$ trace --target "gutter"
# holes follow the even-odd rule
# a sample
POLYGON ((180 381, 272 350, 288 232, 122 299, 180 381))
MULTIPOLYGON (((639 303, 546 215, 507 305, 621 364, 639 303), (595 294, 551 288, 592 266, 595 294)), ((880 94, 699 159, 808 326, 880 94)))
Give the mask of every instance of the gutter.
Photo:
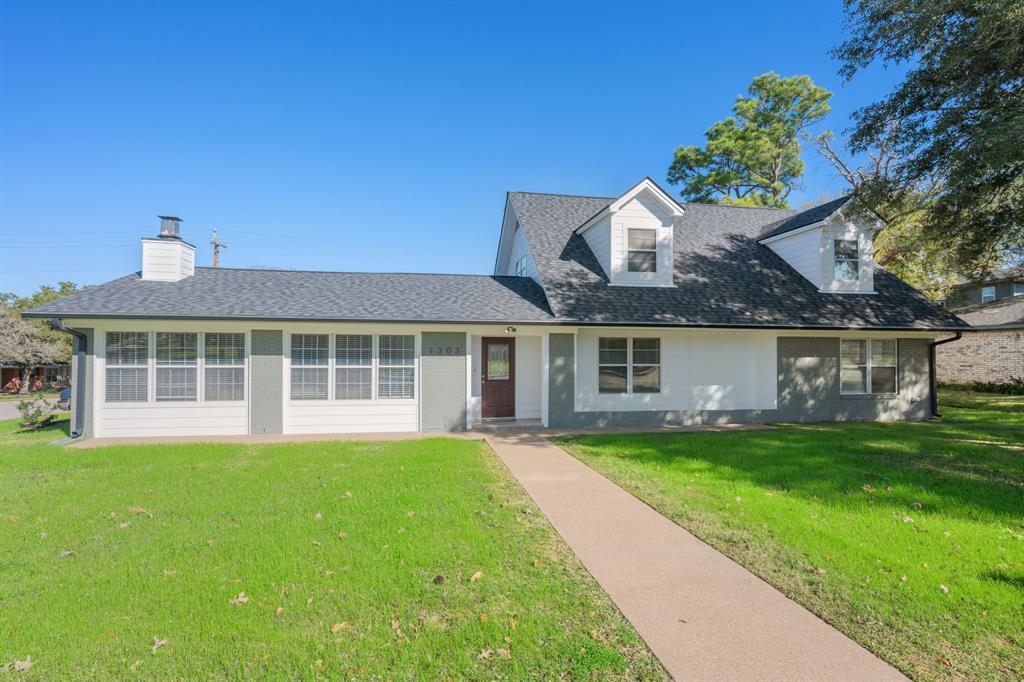
POLYGON ((953 337, 933 342, 929 344, 929 369, 931 410, 933 418, 941 417, 941 413, 938 410, 937 381, 936 362, 936 347, 948 343, 960 340, 964 333, 958 330, 953 337))
MULTIPOLYGON (((81 395, 75 395, 84 388, 75 376, 75 385, 72 389, 72 395, 75 404, 74 429, 69 433, 71 440, 77 440, 83 437, 84 406, 81 395), (83 413, 79 414, 80 408, 83 413)), ((88 337, 83 333, 75 329, 65 326, 60 318, 52 318, 49 325, 56 331, 70 334, 78 340, 78 353, 88 354, 88 337)), ((85 377, 84 366, 80 373, 85 377)))

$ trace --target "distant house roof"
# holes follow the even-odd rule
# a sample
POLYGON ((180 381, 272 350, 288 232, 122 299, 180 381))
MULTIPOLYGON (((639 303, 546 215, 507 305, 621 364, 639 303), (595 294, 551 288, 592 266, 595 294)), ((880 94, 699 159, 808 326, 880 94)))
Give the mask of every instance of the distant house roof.
POLYGON ((136 273, 32 309, 26 317, 78 317, 309 320, 354 321, 549 322, 553 320, 542 289, 530 278, 465 275, 321 272, 197 267, 194 275, 177 282, 145 281, 136 273))
POLYGON ((846 195, 823 203, 777 221, 770 223, 764 227, 758 239, 765 239, 777 236, 818 222, 826 218, 843 206, 851 199, 853 195, 846 195))
MULTIPOLYGON (((610 203, 614 198, 541 194, 514 192, 508 197, 530 244, 553 313, 561 320, 587 324, 653 324, 722 327, 733 326, 803 328, 959 329, 967 326, 896 277, 880 269, 875 272, 875 294, 823 294, 770 249, 757 241, 768 224, 777 223, 779 215, 794 217, 793 211, 703 204, 683 204, 684 215, 674 220, 674 287, 609 287, 608 278, 584 239, 574 229, 610 203)), ((819 211, 824 216, 835 210, 835 206, 819 211)))
POLYGON ((972 327, 981 328, 1024 328, 1024 296, 1017 295, 959 309, 956 314, 972 327))

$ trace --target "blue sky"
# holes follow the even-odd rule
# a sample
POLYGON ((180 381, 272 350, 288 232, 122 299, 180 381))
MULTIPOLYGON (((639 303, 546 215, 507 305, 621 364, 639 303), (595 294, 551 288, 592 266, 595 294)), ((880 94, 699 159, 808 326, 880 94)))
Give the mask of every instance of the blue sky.
MULTIPOLYGON (((836 2, 594 3, 200 3, 4 2, 0 16, 0 291, 26 292, 61 279, 98 284, 140 267, 139 237, 156 234, 158 213, 182 216, 184 237, 200 246, 199 264, 210 264, 210 230, 216 226, 227 245, 222 266, 367 271, 490 272, 507 189, 616 196, 646 174, 662 183, 675 146, 702 143, 704 130, 726 114, 754 76, 773 69, 783 75, 806 74, 835 93, 828 128, 846 129, 851 111, 888 93, 898 74, 875 68, 844 86, 827 51, 843 39, 841 4, 836 2)), ((795 206, 841 192, 844 184, 808 149, 806 186, 792 197, 795 206)))

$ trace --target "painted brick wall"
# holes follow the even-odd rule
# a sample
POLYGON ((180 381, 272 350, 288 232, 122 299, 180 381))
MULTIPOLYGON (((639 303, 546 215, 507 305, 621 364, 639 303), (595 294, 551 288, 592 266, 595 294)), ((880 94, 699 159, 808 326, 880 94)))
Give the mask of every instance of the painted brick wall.
POLYGON ((928 365, 928 341, 921 339, 899 339, 899 394, 895 396, 844 396, 839 394, 839 338, 784 337, 778 338, 778 410, 690 411, 575 412, 573 371, 574 357, 573 336, 568 334, 551 334, 550 341, 549 421, 552 427, 646 426, 668 424, 716 424, 734 422, 803 422, 845 420, 904 419, 922 419, 930 416, 928 365))
POLYGON ((251 334, 250 375, 250 432, 254 434, 268 434, 283 433, 283 332, 279 330, 253 330, 251 334))
POLYGON ((1009 381, 1011 377, 1024 377, 1024 330, 966 332, 961 340, 938 346, 936 350, 937 355, 938 381, 950 383, 991 382, 1001 383, 1009 381))
POLYGON ((420 393, 421 415, 421 431, 433 432, 462 431, 466 429, 467 379, 467 334, 459 332, 423 332, 421 342, 421 386, 420 393))

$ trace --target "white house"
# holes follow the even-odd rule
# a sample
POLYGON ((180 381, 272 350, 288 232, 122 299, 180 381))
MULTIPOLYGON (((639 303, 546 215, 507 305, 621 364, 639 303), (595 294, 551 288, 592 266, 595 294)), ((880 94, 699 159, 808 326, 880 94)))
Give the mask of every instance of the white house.
POLYGON ((507 197, 492 276, 316 272, 195 267, 194 247, 180 238, 178 219, 164 216, 159 237, 142 239, 142 271, 31 310, 28 317, 47 318, 76 336, 73 431, 76 436, 220 435, 464 430, 499 419, 560 428, 698 423, 928 418, 934 411, 934 343, 966 325, 873 263, 871 243, 882 222, 846 197, 803 211, 678 203, 648 178, 614 198, 512 192, 507 197))

